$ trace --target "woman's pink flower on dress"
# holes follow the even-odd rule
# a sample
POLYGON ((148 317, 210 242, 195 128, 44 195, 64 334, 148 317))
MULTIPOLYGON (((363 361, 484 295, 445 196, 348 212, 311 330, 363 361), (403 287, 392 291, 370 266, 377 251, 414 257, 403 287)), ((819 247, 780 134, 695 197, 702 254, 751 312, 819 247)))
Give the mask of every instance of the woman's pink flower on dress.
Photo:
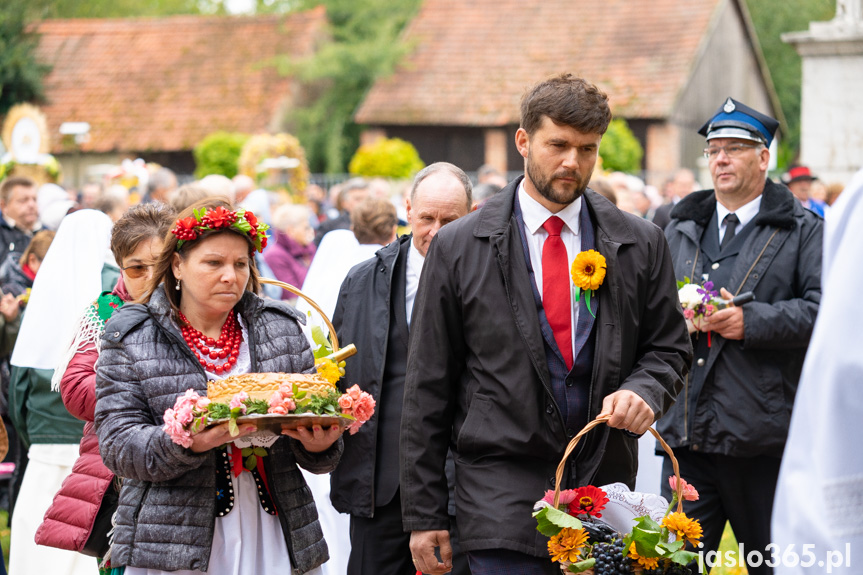
POLYGON ((241 410, 242 414, 245 414, 247 407, 242 403, 250 398, 246 392, 238 392, 232 399, 229 406, 232 409, 239 407, 241 410))
MULTIPOLYGON (((696 489, 690 484, 681 478, 683 499, 687 501, 695 501, 699 499, 699 495, 696 489)), ((669 477, 669 484, 673 493, 677 493, 677 478, 673 475, 669 477)))
POLYGON ((338 401, 339 405, 343 412, 348 412, 352 409, 354 402, 352 398, 348 394, 344 394, 340 396, 338 401))

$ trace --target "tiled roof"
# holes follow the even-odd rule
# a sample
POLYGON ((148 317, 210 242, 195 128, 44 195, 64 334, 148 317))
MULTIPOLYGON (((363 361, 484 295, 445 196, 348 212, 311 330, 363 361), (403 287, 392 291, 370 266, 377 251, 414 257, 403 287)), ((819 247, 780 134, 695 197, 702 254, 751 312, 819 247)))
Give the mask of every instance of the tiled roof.
POLYGON ((359 123, 380 124, 495 126, 518 123, 518 104, 523 91, 533 83, 559 72, 569 71, 601 86, 610 96, 613 113, 630 118, 668 118, 695 64, 713 16, 723 0, 425 0, 419 14, 406 30, 405 38, 414 51, 391 77, 376 82, 355 116, 359 123))
POLYGON ((267 131, 291 97, 292 82, 271 66, 261 65, 278 54, 296 56, 309 55, 326 26, 326 13, 322 8, 287 16, 234 17, 204 16, 183 16, 153 19, 85 19, 47 20, 38 25, 40 40, 38 57, 53 68, 44 81, 47 103, 43 107, 52 136, 54 152, 62 151, 58 130, 62 121, 88 122, 91 126, 90 141, 81 147, 86 152, 188 150, 212 131, 223 130, 248 132, 267 131))

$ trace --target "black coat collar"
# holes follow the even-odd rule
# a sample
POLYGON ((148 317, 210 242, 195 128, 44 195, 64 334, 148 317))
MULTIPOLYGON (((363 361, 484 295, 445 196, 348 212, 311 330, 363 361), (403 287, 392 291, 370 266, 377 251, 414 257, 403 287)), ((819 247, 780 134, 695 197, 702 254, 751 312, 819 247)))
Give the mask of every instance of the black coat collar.
MULTIPOLYGON (((755 224, 776 227, 784 229, 795 229, 795 218, 803 215, 803 209, 784 185, 775 183, 768 178, 765 183, 760 209, 754 220, 755 224)), ((672 211, 671 218, 683 221, 691 220, 702 227, 706 227, 715 212, 716 202, 714 190, 710 189, 691 193, 680 201, 672 211)))

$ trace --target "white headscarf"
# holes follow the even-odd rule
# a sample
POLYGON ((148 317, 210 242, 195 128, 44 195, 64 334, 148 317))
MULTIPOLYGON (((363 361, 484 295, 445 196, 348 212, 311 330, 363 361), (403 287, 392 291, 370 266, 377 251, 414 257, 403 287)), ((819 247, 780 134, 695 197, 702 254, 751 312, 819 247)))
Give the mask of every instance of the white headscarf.
POLYGON ((87 209, 75 212, 64 218, 36 276, 11 360, 12 365, 42 369, 56 369, 78 326, 78 322, 87 306, 99 296, 102 287, 101 272, 104 264, 117 265, 110 250, 110 237, 113 224, 110 218, 102 212, 87 209))

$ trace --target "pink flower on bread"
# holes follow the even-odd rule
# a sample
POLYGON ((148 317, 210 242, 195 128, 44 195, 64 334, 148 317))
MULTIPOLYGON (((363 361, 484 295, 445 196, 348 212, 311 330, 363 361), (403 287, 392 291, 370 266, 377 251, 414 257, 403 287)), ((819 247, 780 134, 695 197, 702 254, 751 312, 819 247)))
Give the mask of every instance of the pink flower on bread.
POLYGON ((338 401, 339 405, 343 412, 351 410, 353 407, 354 401, 348 394, 344 394, 340 396, 338 401))
POLYGON ((233 396, 230 402, 229 407, 232 409, 239 407, 244 415, 245 415, 247 407, 242 403, 250 398, 246 392, 241 391, 233 396))
POLYGON ((339 404, 343 414, 353 416, 355 419, 347 428, 350 434, 355 434, 363 424, 371 418, 374 412, 375 404, 374 398, 369 394, 361 390, 357 384, 346 390, 346 393, 339 397, 339 404))
POLYGON ((356 419, 361 422, 368 421, 373 415, 376 402, 370 394, 364 392, 355 402, 353 406, 353 414, 356 419))
POLYGON ((168 434, 172 441, 186 448, 190 447, 192 443, 191 435, 177 419, 175 410, 169 408, 164 415, 164 421, 163 430, 168 434))

